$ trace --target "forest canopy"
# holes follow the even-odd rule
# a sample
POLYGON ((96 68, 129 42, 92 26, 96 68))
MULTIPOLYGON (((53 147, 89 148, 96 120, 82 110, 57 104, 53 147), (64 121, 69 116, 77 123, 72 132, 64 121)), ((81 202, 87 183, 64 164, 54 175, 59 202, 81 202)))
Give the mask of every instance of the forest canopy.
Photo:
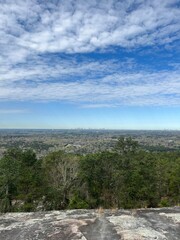
POLYGON ((0 161, 0 212, 23 211, 54 210, 68 209, 95 208, 101 207, 106 208, 127 208, 164 207, 178 205, 180 202, 180 153, 176 151, 172 152, 153 152, 141 149, 138 144, 130 138, 120 138, 115 148, 111 151, 106 151, 93 154, 89 154, 85 156, 66 153, 62 151, 51 152, 46 156, 38 159, 33 150, 25 150, 12 148, 6 151, 0 161))

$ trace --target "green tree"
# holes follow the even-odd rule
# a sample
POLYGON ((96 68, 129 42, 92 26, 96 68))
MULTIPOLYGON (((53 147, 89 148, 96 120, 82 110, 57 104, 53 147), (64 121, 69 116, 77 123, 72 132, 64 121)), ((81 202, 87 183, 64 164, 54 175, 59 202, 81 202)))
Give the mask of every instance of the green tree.
POLYGON ((103 153, 94 154, 90 154, 82 158, 80 164, 80 175, 82 183, 86 184, 88 194, 86 194, 87 198, 86 200, 91 208, 102 206, 106 208, 113 207, 117 206, 117 192, 116 192, 118 184, 117 174, 117 170, 119 158, 117 153, 107 152, 101 152, 103 153))
POLYGON ((130 137, 121 137, 119 138, 114 150, 120 154, 122 155, 127 154, 133 153, 137 152, 137 151, 139 148, 138 142, 134 140, 130 137))
POLYGON ((168 152, 166 153, 156 153, 157 158, 156 167, 157 180, 158 192, 158 196, 160 200, 160 206, 168 206, 172 205, 179 204, 180 200, 180 157, 178 152, 168 152))
POLYGON ((16 196, 17 192, 17 185, 19 170, 20 161, 21 155, 21 151, 18 149, 9 149, 0 160, 0 211, 4 212, 11 211, 12 209, 12 199, 16 196))
POLYGON ((34 152, 30 150, 25 151, 18 149, 9 149, 4 155, 2 159, 0 159, 0 207, 2 212, 17 210, 28 211, 35 210, 36 205, 35 202, 38 199, 42 197, 42 183, 40 162, 38 161, 34 152), (18 206, 12 206, 12 200, 21 200, 23 204, 16 209, 14 209, 18 206))
POLYGON ((19 167, 19 171, 17 185, 17 191, 18 193, 17 198, 24 201, 23 210, 28 211, 35 210, 36 207, 40 198, 42 197, 43 193, 43 181, 41 165, 41 161, 36 158, 36 154, 31 150, 27 150, 23 152, 22 151, 21 155, 19 167))

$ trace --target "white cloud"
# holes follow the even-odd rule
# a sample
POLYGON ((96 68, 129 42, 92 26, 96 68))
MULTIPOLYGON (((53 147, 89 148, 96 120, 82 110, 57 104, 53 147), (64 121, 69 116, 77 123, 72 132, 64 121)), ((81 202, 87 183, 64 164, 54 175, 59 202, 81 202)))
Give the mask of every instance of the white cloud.
MULTIPOLYGON (((49 2, 39 4, 37 0, 24 1, 20 0, 10 1, 7 0, 0 3, 0 39, 1 43, 7 46, 18 56, 19 49, 28 55, 32 53, 56 52, 75 53, 93 51, 99 48, 106 48, 112 45, 126 47, 135 47, 141 45, 164 44, 173 41, 179 37, 178 33, 180 17, 180 12, 178 8, 172 6, 178 1, 167 0, 163 1, 150 0, 152 1, 136 1, 136 5, 133 0, 125 1, 106 0, 102 2, 89 0, 85 2, 80 0, 58 1, 57 5, 49 2)), ((9 52, 7 53, 5 48, 4 55, 11 55, 9 52)), ((20 56, 25 55, 20 53, 20 56)))
POLYGON ((9 99, 10 100, 24 100, 47 101, 66 101, 82 105, 84 107, 101 107, 105 107, 125 105, 134 105, 138 106, 147 105, 179 105, 180 101, 180 75, 178 71, 175 70, 170 72, 166 71, 162 71, 157 73, 139 71, 141 72, 136 72, 128 73, 124 72, 118 73, 112 73, 99 79, 86 77, 85 79, 78 81, 56 81, 48 82, 44 81, 36 82, 34 87, 33 82, 24 81, 20 81, 10 85, 6 84, 1 84, 0 93, 0 99, 3 100, 9 99))
POLYGON ((107 0, 103 1, 93 0, 81 1, 67 0, 53 1, 21 0, 5 0, 0 2, 0 96, 1 101, 6 100, 64 101, 74 102, 91 107, 129 105, 179 105, 180 87, 179 68, 165 72, 161 71, 157 72, 137 70, 134 62, 128 61, 118 63, 114 61, 92 61, 85 59, 79 61, 74 58, 72 54, 92 52, 98 50, 102 51, 113 46, 133 49, 140 46, 159 45, 167 45, 179 38, 180 22, 180 9, 174 6, 179 1, 171 0, 131 0, 123 1, 107 0), (66 58, 57 58, 52 54, 66 54, 66 58))

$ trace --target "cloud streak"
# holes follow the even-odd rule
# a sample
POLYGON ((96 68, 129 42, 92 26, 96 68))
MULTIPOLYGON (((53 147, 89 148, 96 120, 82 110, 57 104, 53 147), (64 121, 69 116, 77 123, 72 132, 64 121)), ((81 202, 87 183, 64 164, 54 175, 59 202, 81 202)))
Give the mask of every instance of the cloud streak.
POLYGON ((140 72, 124 73, 126 72, 108 74, 107 76, 96 78, 90 78, 83 76, 80 81, 54 81, 50 82, 42 81, 33 83, 26 81, 21 81, 13 83, 10 85, 2 83, 1 85, 0 96, 1 100, 17 100, 22 101, 22 100, 45 101, 63 101, 70 102, 82 105, 84 107, 92 107, 93 103, 95 107, 105 107, 127 105, 143 106, 144 105, 179 105, 180 95, 180 75, 178 71, 174 70, 175 71, 162 71, 157 73, 149 72, 140 72))
POLYGON ((24 109, 0 109, 0 115, 5 115, 9 114, 7 115, 12 114, 21 114, 28 113, 28 110, 24 109))

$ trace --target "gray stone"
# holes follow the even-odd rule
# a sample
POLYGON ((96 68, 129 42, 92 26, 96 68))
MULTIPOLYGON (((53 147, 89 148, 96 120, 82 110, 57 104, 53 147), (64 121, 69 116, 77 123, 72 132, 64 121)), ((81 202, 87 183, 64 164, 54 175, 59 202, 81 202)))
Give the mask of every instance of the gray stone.
POLYGON ((117 210, 119 209, 111 210, 78 210, 56 211, 46 212, 24 213, 8 213, 0 215, 0 240, 57 240, 61 239, 64 240, 79 240, 77 239, 86 240, 116 240, 120 239, 129 240, 151 239, 168 240, 180 240, 180 207, 175 207, 173 208, 149 209, 125 210, 117 210))

